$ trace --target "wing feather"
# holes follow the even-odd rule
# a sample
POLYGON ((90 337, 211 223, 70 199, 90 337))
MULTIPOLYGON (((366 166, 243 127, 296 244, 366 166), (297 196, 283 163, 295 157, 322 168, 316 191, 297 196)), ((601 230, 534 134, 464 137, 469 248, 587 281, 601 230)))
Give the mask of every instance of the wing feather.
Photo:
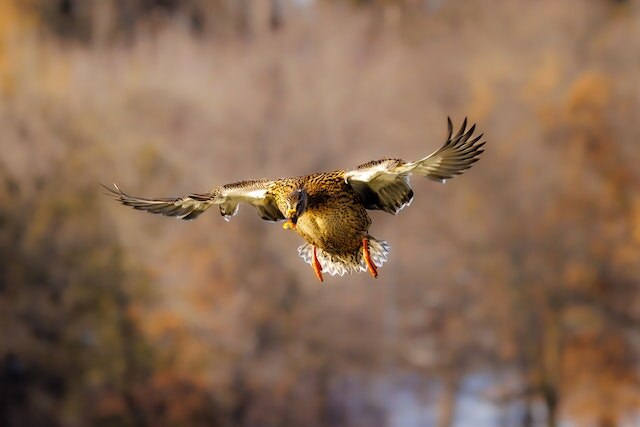
POLYGON ((124 192, 114 183, 112 188, 102 185, 110 194, 124 205, 129 206, 135 209, 147 211, 151 213, 176 217, 180 219, 190 220, 195 218, 210 207, 213 203, 213 194, 191 194, 187 196, 179 198, 155 198, 151 199, 132 196, 124 192))
POLYGON ((219 193, 214 202, 220 205, 220 211, 223 217, 227 220, 238 212, 239 204, 243 203, 252 205, 256 208, 261 218, 268 221, 277 221, 284 220, 284 216, 278 208, 274 197, 270 190, 276 181, 265 179, 260 180, 242 181, 230 184, 226 184, 219 188, 219 193))
POLYGON ((447 140, 443 146, 428 156, 415 162, 406 163, 405 167, 413 173, 438 181, 454 178, 453 177, 460 174, 472 166, 475 162, 479 160, 479 155, 485 151, 481 149, 485 144, 485 142, 478 142, 482 139, 483 133, 471 139, 476 127, 475 123, 467 130, 467 118, 465 118, 461 127, 455 136, 452 136, 453 132, 453 126, 450 118, 448 118, 448 136, 447 140))
POLYGON ((398 159, 383 159, 370 162, 359 166, 352 170, 345 172, 345 181, 351 185, 360 195, 367 209, 378 209, 395 214, 410 203, 413 197, 413 192, 410 185, 409 178, 413 173, 441 182, 460 174, 465 170, 469 168, 478 160, 485 142, 478 142, 483 138, 482 134, 471 139, 476 129, 475 123, 468 130, 466 117, 461 127, 454 137, 453 132, 453 124, 448 117, 448 137, 443 146, 428 156, 414 162, 408 162, 398 159))
POLYGON ((112 188, 102 186, 114 197, 124 205, 156 214, 175 217, 187 220, 194 219, 213 205, 219 205, 221 215, 227 220, 238 212, 239 205, 243 203, 252 205, 256 208, 261 218, 271 221, 276 221, 284 219, 276 204, 273 195, 269 192, 270 186, 275 182, 264 179, 263 180, 243 181, 217 187, 207 193, 193 193, 183 197, 173 198, 145 198, 132 196, 124 192, 114 183, 112 188))

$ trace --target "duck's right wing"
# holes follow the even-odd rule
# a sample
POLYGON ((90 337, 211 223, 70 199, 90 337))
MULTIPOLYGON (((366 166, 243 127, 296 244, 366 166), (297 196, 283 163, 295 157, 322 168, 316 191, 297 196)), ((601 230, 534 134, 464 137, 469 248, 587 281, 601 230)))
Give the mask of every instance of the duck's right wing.
POLYGON ((180 219, 190 220, 197 217, 213 205, 219 205, 220 213, 227 221, 238 212, 239 204, 244 203, 254 206, 263 220, 276 221, 284 220, 284 216, 278 208, 274 197, 270 190, 275 182, 270 180, 264 180, 242 181, 217 187, 207 193, 193 193, 183 197, 173 198, 145 198, 132 196, 124 192, 114 183, 113 188, 102 186, 115 198, 124 205, 156 214, 176 217, 180 219))

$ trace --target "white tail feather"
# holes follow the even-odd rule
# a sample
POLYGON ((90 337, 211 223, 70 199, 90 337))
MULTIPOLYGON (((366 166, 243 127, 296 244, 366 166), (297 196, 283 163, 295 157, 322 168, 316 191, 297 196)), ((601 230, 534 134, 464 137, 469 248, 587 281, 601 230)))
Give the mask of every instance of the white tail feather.
MULTIPOLYGON (((348 257, 343 257, 334 254, 330 254, 319 248, 316 248, 316 254, 323 271, 332 275, 338 275, 342 276, 347 273, 366 271, 367 267, 361 249, 357 256, 357 261, 348 257)), ((379 240, 369 236, 369 251, 371 259, 377 267, 381 267, 387 260, 389 252, 389 246, 386 241, 379 240)), ((299 256, 307 263, 312 265, 313 261, 313 245, 306 243, 298 248, 299 256)))

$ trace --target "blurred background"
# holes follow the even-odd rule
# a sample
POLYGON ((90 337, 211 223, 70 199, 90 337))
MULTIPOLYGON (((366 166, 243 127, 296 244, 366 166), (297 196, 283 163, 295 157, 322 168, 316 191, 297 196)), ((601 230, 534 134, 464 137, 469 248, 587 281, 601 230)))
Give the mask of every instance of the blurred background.
POLYGON ((391 427, 576 426, 640 426, 640 2, 628 0, 475 2, 458 0, 0 0, 0 426, 387 426, 391 427), (438 148, 446 136, 446 116, 458 126, 466 115, 486 134, 487 150, 475 167, 445 185, 414 178, 415 201, 396 217, 373 211, 372 234, 391 243, 391 256, 377 281, 364 274, 318 281, 296 253, 301 238, 259 218, 247 207, 227 225, 214 210, 191 223, 128 210, 104 195, 99 183, 117 182, 125 191, 142 196, 178 196, 241 179, 290 176, 349 167, 388 155, 414 159, 438 148))

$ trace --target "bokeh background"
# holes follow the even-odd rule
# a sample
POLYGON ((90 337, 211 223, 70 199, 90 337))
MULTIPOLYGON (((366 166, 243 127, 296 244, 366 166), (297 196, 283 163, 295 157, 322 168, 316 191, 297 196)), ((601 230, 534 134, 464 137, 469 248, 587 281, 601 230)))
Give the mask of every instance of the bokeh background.
POLYGON ((576 426, 640 426, 640 6, 638 1, 507 0, 499 2, 448 0, 0 0, 0 426, 387 426, 391 427, 576 426), (104 195, 99 183, 117 182, 125 191, 142 196, 177 196, 241 179, 289 176, 348 167, 388 155, 413 159, 431 152, 445 140, 447 115, 458 125, 466 115, 486 134, 487 150, 475 167, 445 185, 414 178, 415 201, 396 217, 374 211, 372 234, 392 244, 391 258, 377 281, 364 274, 318 281, 295 252, 301 240, 245 208, 228 224, 213 210, 192 223, 127 210, 104 195))

